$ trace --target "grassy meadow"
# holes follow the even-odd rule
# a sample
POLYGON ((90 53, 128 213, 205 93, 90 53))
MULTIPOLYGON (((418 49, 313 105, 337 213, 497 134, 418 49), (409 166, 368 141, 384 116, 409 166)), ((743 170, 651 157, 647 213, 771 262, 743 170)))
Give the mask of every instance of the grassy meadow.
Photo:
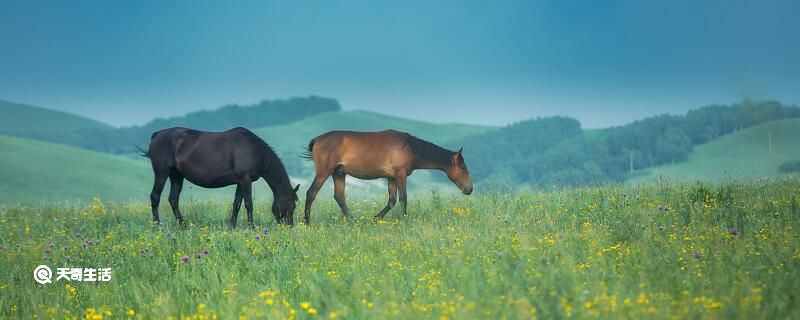
POLYGON ((433 193, 410 199, 408 216, 401 217, 396 209, 380 222, 367 219, 384 205, 385 198, 350 196, 349 205, 359 221, 342 221, 334 200, 318 198, 310 226, 277 227, 269 211, 269 201, 256 201, 256 229, 227 227, 228 201, 184 201, 183 212, 190 226, 178 228, 166 204, 162 209, 162 227, 152 225, 147 202, 116 203, 105 199, 88 199, 67 205, 0 205, 0 258, 4 272, 0 273, 0 318, 125 318, 222 319, 248 318, 343 319, 587 318, 764 319, 800 318, 797 294, 800 284, 800 177, 767 180, 742 180, 713 183, 660 183, 499 193, 488 190, 472 196, 433 193), (31 276, 35 267, 41 264, 56 267, 112 267, 111 282, 69 282, 62 280, 39 286, 31 276))

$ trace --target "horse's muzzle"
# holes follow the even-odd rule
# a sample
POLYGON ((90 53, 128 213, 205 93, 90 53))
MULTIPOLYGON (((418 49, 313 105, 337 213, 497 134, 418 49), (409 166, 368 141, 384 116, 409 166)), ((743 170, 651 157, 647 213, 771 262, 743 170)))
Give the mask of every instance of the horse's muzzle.
POLYGON ((473 186, 470 185, 462 188, 462 192, 466 195, 470 195, 473 191, 473 186))
POLYGON ((279 224, 281 224, 289 226, 293 226, 293 217, 289 216, 288 217, 284 217, 278 220, 279 224))

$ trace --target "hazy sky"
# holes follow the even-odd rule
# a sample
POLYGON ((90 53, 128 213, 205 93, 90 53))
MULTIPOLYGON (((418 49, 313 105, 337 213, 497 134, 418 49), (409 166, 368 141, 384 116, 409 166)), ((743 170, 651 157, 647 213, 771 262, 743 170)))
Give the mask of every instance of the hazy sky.
POLYGON ((745 96, 774 99, 800 105, 800 1, 551 1, 393 1, 277 1, 0 1, 0 99, 74 112, 116 125, 139 124, 158 116, 176 115, 229 103, 248 104, 261 100, 313 94, 338 98, 345 109, 363 109, 438 122, 461 122, 499 125, 535 116, 564 115, 579 118, 586 128, 614 125, 657 113, 681 113, 704 104, 736 102, 745 96))

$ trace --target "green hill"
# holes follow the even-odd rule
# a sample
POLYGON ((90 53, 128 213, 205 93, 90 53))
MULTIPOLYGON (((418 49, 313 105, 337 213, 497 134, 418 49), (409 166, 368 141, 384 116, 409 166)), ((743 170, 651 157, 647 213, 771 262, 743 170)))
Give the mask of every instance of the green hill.
POLYGON ((95 196, 119 200, 134 198, 147 199, 144 190, 149 190, 152 175, 147 162, 56 144, 27 139, 4 136, 0 137, 0 202, 49 202, 56 200, 90 199, 95 196))
MULTIPOLYGON (((0 199, 0 203, 48 203, 64 201, 89 201, 93 197, 116 201, 125 201, 148 202, 153 179, 149 161, 143 157, 132 158, 107 154, 79 148, 34 140, 0 135, 0 199)), ((235 188, 205 189, 185 183, 182 199, 232 199, 235 188)), ((258 199, 271 195, 263 181, 258 181, 254 187, 254 197, 258 199)), ((167 185, 162 196, 162 206, 167 207, 167 196, 170 189, 167 185)), ((166 214, 171 216, 171 212, 167 209, 166 214)))
POLYGON ((439 124, 396 117, 365 111, 344 111, 323 113, 285 125, 263 128, 254 130, 279 152, 287 152, 297 154, 303 151, 311 139, 325 132, 336 130, 373 131, 392 129, 411 133, 423 139, 442 144, 463 137, 484 132, 492 127, 461 124, 439 124))
POLYGON ((255 128, 286 124, 321 113, 339 111, 341 107, 336 99, 313 96, 273 100, 263 100, 255 104, 245 105, 230 104, 216 109, 195 111, 179 117, 159 118, 140 126, 124 127, 116 128, 97 121, 72 114, 15 103, 0 101, 0 134, 52 142, 115 154, 133 153, 136 145, 146 145, 153 132, 169 127, 180 126, 209 131, 222 131, 239 126, 255 128))
POLYGON ((684 180, 699 179, 719 179, 725 177, 766 177, 778 175, 778 168, 781 163, 792 160, 800 160, 800 119, 795 118, 770 122, 726 135, 701 145, 696 146, 686 162, 655 167, 644 170, 637 176, 629 181, 636 183, 652 180, 660 176, 664 177, 684 180), (770 132, 772 143, 772 150, 770 150, 770 132))
POLYGON ((110 129, 112 127, 101 122, 69 113, 5 101, 0 100, 0 134, 20 136, 35 137, 38 135, 46 135, 57 134, 85 129, 110 129))
MULTIPOLYGON (((119 201, 135 200, 139 202, 146 202, 152 185, 152 173, 147 159, 113 155, 65 145, 23 138, 0 135, 0 202, 9 203, 19 202, 26 203, 84 200, 97 196, 105 199, 119 201)), ((301 183, 303 189, 307 188, 307 175, 311 173, 311 163, 302 160, 297 156, 312 137, 327 131, 337 129, 362 130, 379 130, 390 128, 412 132, 424 138, 439 142, 486 130, 486 127, 452 124, 434 124, 381 115, 369 112, 356 111, 324 113, 289 125, 254 130, 275 147, 289 167, 293 164, 301 169, 290 171, 296 183, 301 183)), ((212 190, 199 188, 186 182, 182 199, 232 199, 233 187, 212 190)), ((385 191, 384 181, 358 181, 350 178, 347 185, 351 190, 370 191, 366 194, 385 191)), ((436 183, 429 173, 414 174, 412 188, 422 187, 426 190, 436 183)), ((254 198, 262 204, 268 204, 272 200, 260 201, 272 195, 263 181, 258 181, 254 187, 254 198)), ((166 202, 168 190, 166 186, 162 199, 162 207, 166 202)))

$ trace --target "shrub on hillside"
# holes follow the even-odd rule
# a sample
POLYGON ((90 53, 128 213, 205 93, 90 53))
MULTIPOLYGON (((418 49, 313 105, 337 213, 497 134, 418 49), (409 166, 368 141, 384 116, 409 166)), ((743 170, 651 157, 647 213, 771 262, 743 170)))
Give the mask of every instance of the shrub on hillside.
POLYGON ((781 173, 800 172, 800 160, 789 160, 791 161, 786 161, 780 164, 777 170, 781 173))

